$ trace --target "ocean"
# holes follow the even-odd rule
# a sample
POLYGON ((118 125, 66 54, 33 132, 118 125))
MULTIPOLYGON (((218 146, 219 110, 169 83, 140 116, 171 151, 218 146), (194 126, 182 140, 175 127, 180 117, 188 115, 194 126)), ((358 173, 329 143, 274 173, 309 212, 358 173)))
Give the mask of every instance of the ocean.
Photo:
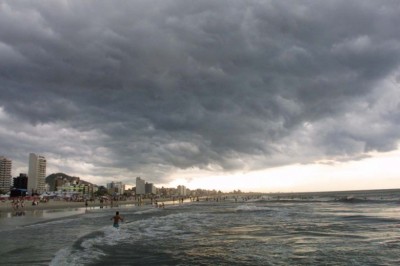
POLYGON ((3 214, 0 218, 0 265, 400 265, 400 190, 368 191, 264 195, 245 197, 210 198, 195 202, 186 201, 182 204, 167 204, 164 209, 151 206, 122 206, 118 208, 101 208, 27 212, 23 215, 16 213, 3 214), (118 229, 113 228, 111 218, 117 209, 125 219, 118 229))

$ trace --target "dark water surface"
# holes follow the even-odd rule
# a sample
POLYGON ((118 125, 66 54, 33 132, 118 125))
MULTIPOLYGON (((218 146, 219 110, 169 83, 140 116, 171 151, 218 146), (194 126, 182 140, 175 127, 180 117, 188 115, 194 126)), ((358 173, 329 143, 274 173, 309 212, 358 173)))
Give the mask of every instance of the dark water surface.
POLYGON ((302 196, 276 197, 266 196, 246 201, 229 198, 223 201, 205 201, 166 206, 165 210, 148 206, 140 207, 131 206, 118 209, 126 220, 119 229, 112 228, 110 219, 117 209, 72 210, 68 212, 47 212, 22 216, 3 216, 0 220, 0 265, 7 265, 400 265, 400 191, 368 191, 351 195, 343 193, 302 196))

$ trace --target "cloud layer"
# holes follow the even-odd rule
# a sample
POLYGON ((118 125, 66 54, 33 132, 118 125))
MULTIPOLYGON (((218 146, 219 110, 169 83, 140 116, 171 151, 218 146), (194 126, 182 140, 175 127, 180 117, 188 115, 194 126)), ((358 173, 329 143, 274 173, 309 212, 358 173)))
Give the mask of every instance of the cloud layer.
POLYGON ((1 154, 13 159, 19 171, 27 163, 29 151, 39 153, 48 157, 50 169, 83 176, 116 177, 126 180, 136 176, 143 176, 156 182, 165 182, 174 170, 191 168, 219 172, 249 171, 296 163, 309 163, 324 160, 350 160, 362 157, 371 151, 388 151, 396 149, 400 134, 400 30, 400 4, 396 1, 167 1, 64 1, 0 1, 0 150, 1 154))

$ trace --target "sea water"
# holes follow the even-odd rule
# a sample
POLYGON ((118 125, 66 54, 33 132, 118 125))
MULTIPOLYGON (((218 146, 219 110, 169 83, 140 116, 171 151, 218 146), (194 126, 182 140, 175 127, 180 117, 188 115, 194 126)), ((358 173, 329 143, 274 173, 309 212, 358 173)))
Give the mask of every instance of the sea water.
POLYGON ((0 265, 400 265, 400 191, 389 191, 371 191, 348 193, 330 193, 291 195, 265 195, 254 197, 235 197, 203 199, 199 202, 189 202, 167 205, 164 209, 151 206, 127 206, 119 208, 97 209, 78 209, 67 212, 45 212, 34 215, 27 212, 24 216, 4 215, 0 220, 0 265), (118 209, 125 220, 118 229, 113 228, 111 218, 118 209))

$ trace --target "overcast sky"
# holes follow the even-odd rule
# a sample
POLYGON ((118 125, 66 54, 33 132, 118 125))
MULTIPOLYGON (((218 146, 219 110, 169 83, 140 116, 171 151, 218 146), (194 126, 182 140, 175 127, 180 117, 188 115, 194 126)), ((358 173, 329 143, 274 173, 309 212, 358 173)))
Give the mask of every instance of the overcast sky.
MULTIPOLYGON (((236 183, 238 175, 245 179, 246 174, 263 173, 267 176, 269 170, 314 166, 333 168, 339 164, 361 162, 397 151, 400 133, 400 2, 367 0, 354 1, 279 1, 170 0, 116 1, 4 1, 0 0, 0 154, 13 160, 13 176, 28 172, 28 157, 31 152, 45 156, 48 161, 47 174, 62 172, 99 184, 115 180, 134 185, 137 175, 154 184, 169 184, 178 178, 182 181, 206 180, 218 186, 219 181, 236 183)), ((285 182, 285 178, 301 182, 302 176, 296 177, 296 169, 288 175, 277 177, 276 182, 285 182)), ((356 178, 363 173, 352 172, 347 178, 356 178)), ((324 171, 314 177, 323 182, 324 171)), ((400 186, 397 180, 386 187, 400 186)))

